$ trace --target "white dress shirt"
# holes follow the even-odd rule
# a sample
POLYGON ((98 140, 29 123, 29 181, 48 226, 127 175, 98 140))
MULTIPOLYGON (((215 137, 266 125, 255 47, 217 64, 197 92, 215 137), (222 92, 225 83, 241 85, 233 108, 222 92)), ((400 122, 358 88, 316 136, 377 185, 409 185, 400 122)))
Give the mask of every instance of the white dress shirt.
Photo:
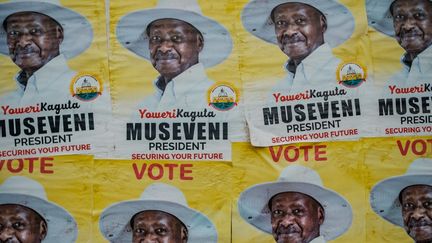
POLYGON ((22 71, 18 73, 15 77, 18 89, 17 89, 15 97, 19 98, 19 100, 15 101, 17 105, 33 104, 41 101, 49 103, 64 103, 68 98, 72 98, 70 90, 70 85, 73 78, 77 73, 68 67, 66 59, 63 55, 59 55, 51 60, 37 71, 30 77, 28 79, 26 86, 19 82, 19 78, 22 71))
POLYGON ((327 43, 325 43, 317 48, 296 67, 296 73, 289 72, 287 68, 289 61, 285 64, 285 68, 287 71, 286 77, 278 82, 272 89, 272 93, 278 92, 291 93, 298 93, 311 88, 323 90, 332 89, 339 84, 336 78, 336 73, 340 60, 333 55, 331 48, 327 43))
POLYGON ((407 86, 414 85, 427 82, 428 83, 432 82, 432 76, 431 72, 432 68, 432 46, 430 46, 418 55, 413 61, 410 67, 405 63, 403 61, 406 55, 402 56, 401 61, 403 65, 403 69, 398 73, 391 77, 386 86, 388 85, 407 86))
POLYGON ((156 110, 163 111, 170 110, 174 108, 183 108, 200 109, 208 107, 207 92, 214 82, 207 77, 204 67, 201 63, 198 63, 183 72, 174 78, 166 85, 165 90, 162 90, 157 84, 160 78, 159 76, 153 83, 156 92, 138 105, 140 109, 144 108, 149 110, 158 111, 156 110))

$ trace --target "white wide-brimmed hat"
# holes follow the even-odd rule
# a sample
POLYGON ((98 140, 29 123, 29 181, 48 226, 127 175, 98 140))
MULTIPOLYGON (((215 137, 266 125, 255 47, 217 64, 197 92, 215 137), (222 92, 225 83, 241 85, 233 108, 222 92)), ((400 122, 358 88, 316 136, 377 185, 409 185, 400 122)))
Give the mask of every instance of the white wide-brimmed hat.
POLYGON ((397 176, 388 178, 379 182, 372 188, 370 196, 370 201, 372 209, 380 216, 386 220, 398 226, 404 227, 401 204, 400 205, 399 198, 400 192, 406 187, 414 185, 427 185, 432 186, 432 159, 423 158, 413 161, 404 175, 397 176))
POLYGON ((123 16, 117 24, 116 33, 117 38, 123 46, 136 54, 146 59, 150 60, 149 43, 149 38, 146 32, 148 25, 154 21, 160 19, 164 19, 168 18, 181 20, 190 24, 200 31, 204 39, 204 46, 199 56, 199 61, 206 67, 215 66, 224 60, 230 55, 232 48, 232 39, 227 29, 217 22, 202 15, 201 9, 196 0, 159 0, 158 4, 155 8, 136 11, 123 16))
POLYGON ((334 191, 324 188, 319 174, 315 171, 306 167, 298 165, 292 165, 287 167, 282 171, 278 181, 258 184, 248 188, 241 193, 238 202, 239 213, 246 222, 267 233, 272 234, 271 221, 271 213, 268 207, 269 200, 277 194, 284 192, 299 192, 310 196, 320 203, 325 212, 325 218, 323 223, 320 227, 320 235, 324 237, 327 241, 334 239, 341 235, 349 229, 352 221, 352 210, 350 205, 344 198, 334 191))
POLYGON ((330 46, 335 47, 341 44, 350 38, 354 30, 355 24, 354 19, 351 13, 344 5, 332 0, 251 0, 244 8, 241 17, 243 25, 247 31, 261 39, 270 43, 277 44, 274 25, 270 15, 274 8, 281 4, 288 3, 301 3, 309 5, 315 8, 325 15, 327 22, 327 29, 324 35, 324 39, 330 46))
POLYGON ((111 242, 116 243, 132 242, 132 229, 130 223, 133 216, 141 211, 154 210, 162 211, 172 215, 179 219, 188 229, 188 243, 217 243, 217 232, 212 222, 203 214, 189 207, 183 193, 176 187, 162 183, 153 183, 147 187, 138 200, 125 201, 111 205, 102 212, 99 223, 100 229, 105 238, 111 242))
MULTIPOLYGON (((60 24, 63 29, 64 39, 60 46, 60 51, 65 57, 69 59, 76 56, 86 50, 91 44, 93 37, 93 32, 91 24, 85 17, 78 13, 62 6, 58 0, 10 0, 9 2, 1 3, 0 6, 0 24, 2 25, 6 18, 12 14, 20 12, 37 12, 49 16, 60 24)), ((2 26, 0 29, 0 54, 9 55, 9 51, 7 45, 7 34, 2 26)))
POLYGON ((366 8, 368 20, 368 24, 372 27, 386 35, 394 37, 395 35, 393 24, 393 18, 390 11, 390 7, 394 0, 366 0, 366 8))
POLYGON ((47 234, 43 242, 46 243, 59 243, 57 242, 71 243, 75 242, 77 235, 77 225, 73 217, 63 208, 49 201, 48 200, 43 186, 36 181, 26 177, 17 176, 13 176, 4 181, 2 185, 0 185, 0 205, 5 204, 15 204, 27 207, 38 213, 47 223, 47 234))

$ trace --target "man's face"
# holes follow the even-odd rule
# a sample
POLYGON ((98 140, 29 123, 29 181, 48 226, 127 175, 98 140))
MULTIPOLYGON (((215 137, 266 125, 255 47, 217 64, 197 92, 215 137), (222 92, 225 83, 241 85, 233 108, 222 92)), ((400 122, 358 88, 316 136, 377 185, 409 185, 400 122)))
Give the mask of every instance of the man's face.
POLYGON ((182 222, 175 217, 170 214, 160 211, 156 211, 153 210, 149 211, 145 211, 141 212, 134 216, 132 223, 131 221, 133 232, 133 237, 132 242, 135 243, 186 243, 188 235, 187 231, 182 222))
POLYGON ((47 232, 47 226, 45 222, 37 213, 30 209, 26 207, 14 204, 4 204, 0 206, 0 243, 38 243, 42 241, 45 237, 47 232))
POLYGON ((399 43, 408 53, 416 55, 420 53, 432 44, 432 3, 427 0, 397 0, 392 5, 392 9, 393 21, 396 39, 399 43))
POLYGON ((272 234, 277 243, 307 243, 319 236, 320 225, 324 222, 324 212, 320 204, 310 197, 302 193, 294 192, 286 192, 275 195, 270 201, 269 204, 271 212, 271 216, 272 234))
POLYGON ((286 3, 278 6, 273 10, 273 19, 275 26, 275 31, 279 47, 289 57, 294 60, 302 60, 310 54, 317 48, 324 43, 324 33, 326 30, 326 21, 324 16, 316 9, 308 5, 300 3, 286 3))
POLYGON ((174 19, 160 19, 151 23, 148 30, 150 55, 152 64, 157 71, 164 77, 171 79, 178 75, 199 61, 199 53, 203 47, 203 39, 200 33, 193 27, 189 24, 183 21, 174 19))
POLYGON ((9 54, 14 63, 24 71, 33 73, 34 72, 43 66, 53 58, 59 55, 59 48, 63 38, 63 30, 56 22, 49 17, 45 15, 33 12, 21 12, 10 15, 5 21, 7 36, 7 42, 9 50, 9 54))
POLYGON ((414 185, 406 188, 402 191, 400 197, 402 208, 402 213, 404 224, 405 229, 410 236, 417 242, 432 242, 432 186, 422 185, 414 185))

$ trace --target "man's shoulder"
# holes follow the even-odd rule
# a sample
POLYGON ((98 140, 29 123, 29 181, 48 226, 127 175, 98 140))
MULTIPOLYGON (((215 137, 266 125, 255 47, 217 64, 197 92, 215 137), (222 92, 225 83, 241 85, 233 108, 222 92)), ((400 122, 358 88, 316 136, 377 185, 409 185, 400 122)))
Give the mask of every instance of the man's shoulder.
POLYGON ((315 68, 318 70, 325 71, 332 74, 335 78, 336 73, 338 70, 345 62, 341 59, 336 56, 332 53, 329 53, 329 55, 327 59, 327 61, 324 65, 318 66, 315 68))
POLYGON ((204 93, 202 92, 207 92, 211 87, 217 83, 213 80, 212 80, 207 77, 207 79, 203 80, 198 84, 194 85, 191 86, 190 89, 189 95, 198 95, 204 93))
POLYGON ((409 72, 405 70, 400 70, 394 74, 385 82, 385 86, 399 84, 404 84, 408 78, 409 74, 409 72))
POLYGON ((158 106, 160 100, 160 96, 157 91, 156 91, 142 99, 138 104, 137 103, 136 109, 141 109, 156 110, 158 106))
POLYGON ((76 78, 80 75, 84 74, 83 72, 79 72, 75 70, 71 69, 68 66, 66 70, 65 68, 64 71, 61 75, 61 77, 65 77, 66 80, 68 80, 68 79, 72 81, 75 77, 76 78))
POLYGON ((320 236, 316 238, 309 242, 312 243, 326 243, 326 242, 323 236, 320 236))
POLYGON ((293 78, 292 76, 291 78, 289 73, 286 77, 282 78, 279 79, 272 87, 269 91, 270 93, 285 92, 291 89, 291 87, 293 82, 293 78))
POLYGON ((41 96, 46 97, 47 100, 56 100, 60 98, 60 96, 66 97, 70 97, 73 96, 72 90, 72 86, 73 88, 75 82, 79 79, 80 73, 71 69, 65 69, 59 76, 55 77, 52 78, 54 79, 42 87, 44 87, 44 90, 39 91, 41 96))
POLYGON ((14 104, 18 104, 20 100, 21 96, 18 90, 14 90, 16 91, 11 91, 6 93, 2 95, 0 95, 0 105, 7 104, 9 105, 14 104))

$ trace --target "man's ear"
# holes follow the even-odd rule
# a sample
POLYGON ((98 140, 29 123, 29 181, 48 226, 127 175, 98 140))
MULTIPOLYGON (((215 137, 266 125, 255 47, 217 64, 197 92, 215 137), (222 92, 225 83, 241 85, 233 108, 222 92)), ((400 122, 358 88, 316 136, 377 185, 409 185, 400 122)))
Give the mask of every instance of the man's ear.
POLYGON ((326 33, 325 32, 327 29, 327 21, 325 16, 321 14, 320 17, 320 24, 323 31, 322 33, 326 33))
POLYGON ((199 50, 200 53, 204 47, 204 40, 202 35, 198 33, 197 36, 197 43, 199 50))
POLYGON ((182 243, 187 243, 188 239, 188 232, 186 228, 186 227, 183 226, 181 229, 181 239, 182 243))
POLYGON ((59 45, 61 44, 64 38, 63 29, 63 28, 57 25, 56 28, 56 36, 59 41, 59 45))
POLYGON ((318 216, 319 224, 322 225, 325 219, 325 212, 322 206, 319 206, 318 209, 318 216))
POLYGON ((47 225, 45 221, 43 220, 41 220, 40 223, 39 231, 40 239, 41 241, 45 239, 47 234, 47 225))

